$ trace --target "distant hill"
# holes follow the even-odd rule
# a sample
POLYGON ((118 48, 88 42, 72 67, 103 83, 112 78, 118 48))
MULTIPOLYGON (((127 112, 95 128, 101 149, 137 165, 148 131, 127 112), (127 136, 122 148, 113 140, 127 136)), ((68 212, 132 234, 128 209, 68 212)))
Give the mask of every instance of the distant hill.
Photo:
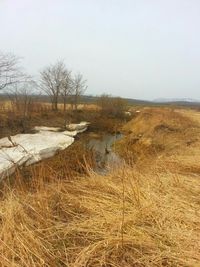
MULTIPOLYGON (((184 98, 159 98, 151 101, 139 99, 125 98, 123 98, 127 100, 130 105, 144 105, 157 106, 164 105, 187 106, 200 106, 200 101, 194 99, 184 98)), ((86 95, 82 95, 80 101, 82 103, 94 103, 98 100, 99 96, 86 95)), ((36 101, 41 102, 50 102, 50 100, 49 96, 45 95, 33 95, 33 97, 36 101)), ((1 101, 9 100, 9 96, 6 94, 2 94, 4 93, 0 94, 0 101, 3 100, 1 101)), ((60 100, 60 104, 62 102, 61 98, 60 100)))
MULTIPOLYGON (((169 105, 188 106, 200 106, 200 101, 193 99, 185 99, 187 98, 181 99, 166 99, 164 98, 156 99, 152 101, 137 99, 127 98, 123 98, 127 100, 130 105, 149 105, 153 106, 164 105, 169 105)), ((81 101, 84 103, 93 103, 97 101, 98 100, 98 96, 89 96, 85 95, 81 97, 81 101)))
POLYGON ((152 101, 155 102, 163 103, 176 102, 184 102, 197 103, 199 102, 200 104, 200 101, 195 99, 189 98, 158 98, 152 101))
MULTIPOLYGON (((143 105, 147 105, 152 103, 153 105, 153 102, 144 100, 133 99, 129 98, 123 98, 129 102, 129 104, 143 105)), ((84 95, 81 97, 81 101, 85 103, 93 103, 97 101, 99 97, 100 96, 92 96, 84 95)))
POLYGON ((171 105, 188 106, 200 106, 200 101, 195 99, 187 98, 159 98, 152 101, 152 102, 157 104, 166 105, 171 105))

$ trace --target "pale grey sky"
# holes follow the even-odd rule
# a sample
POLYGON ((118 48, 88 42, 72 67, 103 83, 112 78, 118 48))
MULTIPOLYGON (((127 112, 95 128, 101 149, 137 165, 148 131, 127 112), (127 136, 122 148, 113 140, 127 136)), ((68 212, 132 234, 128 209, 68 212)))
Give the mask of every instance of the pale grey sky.
POLYGON ((88 81, 88 94, 100 94, 104 92, 127 97, 142 99, 169 98, 195 98, 200 100, 200 0, 0 0, 0 51, 5 52, 11 52, 19 56, 24 57, 23 64, 29 73, 35 75, 45 66, 59 59, 64 59, 68 67, 74 71, 80 71, 88 81))

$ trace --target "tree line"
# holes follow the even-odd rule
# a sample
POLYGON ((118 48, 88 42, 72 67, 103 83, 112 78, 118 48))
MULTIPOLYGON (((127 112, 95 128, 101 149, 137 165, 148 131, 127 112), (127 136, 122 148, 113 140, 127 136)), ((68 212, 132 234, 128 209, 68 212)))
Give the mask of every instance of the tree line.
MULTIPOLYGON (((25 121, 31 112, 39 103, 34 102, 33 91, 34 93, 36 88, 49 97, 51 104, 52 111, 57 111, 59 102, 63 104, 63 108, 65 120, 65 125, 67 120, 67 104, 70 104, 72 110, 77 111, 81 95, 83 95, 87 88, 87 84, 86 81, 80 73, 73 74, 71 70, 68 69, 62 60, 58 61, 54 64, 47 66, 41 71, 37 82, 33 80, 31 76, 25 74, 21 66, 21 59, 11 54, 7 54, 0 52, 0 91, 5 89, 8 94, 13 111, 17 111, 25 121)), ((99 107, 102 115, 118 117, 123 117, 127 109, 128 105, 127 101, 119 97, 113 97, 103 93, 98 99, 96 103, 99 107)))
POLYGON ((65 112, 67 103, 71 104, 72 109, 77 110, 78 105, 81 95, 86 91, 87 87, 86 81, 83 77, 81 73, 77 73, 73 75, 72 71, 67 68, 63 60, 58 61, 54 64, 47 66, 40 72, 40 77, 38 82, 34 81, 31 76, 27 75, 23 70, 20 64, 21 63, 21 59, 12 54, 8 54, 0 52, 0 89, 10 93, 11 100, 16 103, 19 103, 19 98, 22 97, 27 106, 30 101, 30 96, 35 89, 35 88, 39 88, 43 93, 49 96, 52 106, 52 110, 57 111, 58 109, 58 102, 62 98, 63 108, 65 112))

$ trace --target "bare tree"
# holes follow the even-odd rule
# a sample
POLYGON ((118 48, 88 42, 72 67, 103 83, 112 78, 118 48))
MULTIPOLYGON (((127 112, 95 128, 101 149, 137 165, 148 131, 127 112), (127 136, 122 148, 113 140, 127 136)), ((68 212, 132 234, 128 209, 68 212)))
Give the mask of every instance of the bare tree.
POLYGON ((28 81, 23 83, 13 85, 11 89, 9 90, 8 95, 11 103, 12 111, 13 116, 12 117, 13 121, 17 117, 19 121, 19 123, 22 128, 23 132, 26 132, 28 124, 28 119, 30 118, 32 110, 34 103, 34 99, 33 92, 37 84, 33 81, 28 81))
POLYGON ((72 92, 73 88, 73 83, 71 75, 71 71, 70 71, 66 69, 65 72, 65 77, 63 77, 63 84, 61 90, 61 96, 63 100, 63 109, 65 113, 66 111, 66 109, 67 99, 72 92))
MULTIPOLYGON (((63 81, 63 85, 61 89, 61 95, 63 102, 64 119, 64 128, 66 128, 67 122, 67 110, 66 108, 67 100, 70 96, 70 95, 72 92, 73 87, 73 83, 71 75, 71 71, 70 71, 66 69, 65 73, 65 77, 63 81)), ((69 121, 68 122, 69 124, 69 121)))
POLYGON ((65 84, 67 73, 65 65, 63 61, 58 61, 56 64, 48 66, 44 70, 40 72, 41 77, 40 82, 40 86, 43 91, 50 97, 52 105, 52 109, 56 111, 57 109, 58 111, 58 103, 59 97, 63 88, 64 83, 65 84))
POLYGON ((32 92, 34 91, 34 87, 36 87, 36 83, 33 81, 28 81, 21 84, 16 84, 9 92, 9 97, 11 101, 11 106, 12 104, 13 111, 18 113, 24 118, 28 117, 31 110, 31 108, 33 101, 33 96, 32 92))
POLYGON ((16 57, 17 56, 11 54, 7 54, 0 52, 0 91, 8 86, 21 82, 23 82, 29 77, 23 73, 19 67, 20 59, 16 57))
POLYGON ((73 81, 73 90, 72 94, 71 99, 72 108, 76 110, 77 110, 79 101, 80 100, 80 96, 83 95, 87 88, 86 81, 85 79, 84 81, 82 74, 78 73, 77 73, 74 78, 73 81))

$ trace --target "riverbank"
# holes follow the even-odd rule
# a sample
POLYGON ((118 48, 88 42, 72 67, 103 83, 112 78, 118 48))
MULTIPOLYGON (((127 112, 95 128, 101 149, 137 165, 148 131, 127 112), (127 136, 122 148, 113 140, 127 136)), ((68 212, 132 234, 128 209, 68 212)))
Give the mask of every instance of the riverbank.
POLYGON ((17 134, 26 133, 31 133, 33 128, 37 126, 55 127, 64 128, 66 124, 74 123, 78 123, 82 121, 87 121, 91 123, 91 127, 90 128, 91 132, 99 133, 104 132, 114 133, 120 130, 124 124, 130 119, 128 115, 120 118, 116 118, 107 114, 101 114, 99 110, 95 109, 91 109, 85 108, 86 109, 81 109, 77 111, 68 110, 66 114, 62 111, 57 111, 57 112, 49 110, 47 111, 36 112, 32 114, 28 117, 24 118, 19 114, 11 112, 1 112, 0 117, 0 138, 8 136, 12 136, 17 134))
MULTIPOLYGON (((0 150, 4 151, 0 154, 1 159, 0 164, 4 170, 1 173, 1 179, 4 175, 3 172, 8 174, 13 172, 12 165, 16 167, 22 165, 29 165, 30 157, 34 159, 32 161, 36 162, 42 159, 44 160, 45 156, 40 155, 40 151, 36 151, 40 146, 44 153, 46 151, 53 155, 62 148, 61 147, 66 148, 74 142, 74 135, 66 132, 66 129, 63 124, 64 122, 69 121, 75 123, 75 125, 85 118, 89 119, 90 123, 89 131, 85 135, 81 135, 82 145, 80 141, 78 146, 73 146, 75 150, 78 149, 80 155, 82 150, 83 158, 85 154, 90 155, 90 160, 94 154, 90 149, 85 153, 87 149, 84 147, 89 140, 87 137, 92 138, 95 136, 101 136, 109 134, 114 134, 118 133, 124 124, 129 118, 115 118, 111 116, 104 116, 97 109, 89 110, 79 110, 76 112, 67 111, 67 118, 64 113, 60 111, 56 112, 49 111, 47 112, 35 114, 34 116, 29 118, 26 122, 26 131, 24 132, 18 125, 19 121, 11 128, 10 124, 6 125, 4 120, 5 127, 2 127, 0 132, 3 137, 7 132, 7 136, 2 139, 1 145, 5 147, 0 150), (43 129, 41 137, 38 136, 39 140, 34 144, 37 138, 38 133, 34 134, 38 129, 39 131, 43 129), (56 140, 53 136, 57 135, 52 132, 52 128, 56 130, 61 129, 61 131, 58 131, 56 140), (59 145, 59 138, 63 137, 62 142, 66 141, 64 145, 63 144, 59 145), (17 145, 18 141, 14 139, 18 137, 21 141, 21 144, 17 145), (11 136, 8 134, 14 132, 18 135, 11 136), (49 143, 48 147, 44 146, 47 140, 49 143), (44 128, 38 128, 38 122, 44 128), (29 135, 34 141, 28 140, 29 135), (70 135, 69 140, 67 141, 67 135, 70 135), (48 138, 48 129, 50 136, 52 138, 48 138), (23 141, 19 138, 25 136, 23 141), (46 140, 44 135, 46 130, 46 140), (57 144, 60 148, 57 149, 57 144), (89 136, 93 134, 93 137, 89 136), (52 149, 54 152, 51 153, 52 149)), ((72 164, 67 161, 66 164, 70 166, 70 173, 75 171, 80 168, 74 167, 74 170, 71 170, 72 164)), ((74 166, 78 165, 76 156, 69 161, 74 162, 74 166)), ((54 160, 50 160, 49 162, 51 165, 54 160)), ((66 156, 68 159, 68 152, 65 152, 66 156)), ((78 158, 83 164, 83 159, 78 158)), ((70 148, 70 153, 74 154, 70 148)), ((68 176, 68 173, 64 174, 68 176)))
POLYGON ((17 168, 17 171, 8 178, 7 179, 13 184, 18 183, 19 180, 27 186, 29 185, 34 177, 40 177, 42 172, 43 179, 46 181, 53 179, 56 175, 57 179, 64 179, 71 180, 75 179, 81 175, 88 175, 89 172, 95 172, 105 174, 112 169, 118 167, 121 160, 115 152, 115 148, 111 146, 113 146, 117 140, 121 138, 121 134, 111 134, 104 132, 98 133, 88 131, 81 133, 77 136, 75 136, 75 142, 74 142, 64 150, 58 150, 55 155, 49 158, 44 159, 30 166, 22 166, 22 168, 17 168), (109 153, 105 152, 107 147, 109 149, 109 153))
POLYGON ((195 151, 200 149, 200 121, 195 120, 190 114, 197 114, 200 112, 193 110, 185 110, 185 114, 178 109, 162 108, 144 108, 136 118, 128 122, 122 129, 125 135, 123 139, 119 141, 116 147, 118 152, 127 162, 131 162, 135 165, 144 170, 144 168, 148 168, 152 165, 154 166, 156 161, 163 161, 164 163, 172 161, 177 157, 177 158, 190 155, 192 150, 195 151))

